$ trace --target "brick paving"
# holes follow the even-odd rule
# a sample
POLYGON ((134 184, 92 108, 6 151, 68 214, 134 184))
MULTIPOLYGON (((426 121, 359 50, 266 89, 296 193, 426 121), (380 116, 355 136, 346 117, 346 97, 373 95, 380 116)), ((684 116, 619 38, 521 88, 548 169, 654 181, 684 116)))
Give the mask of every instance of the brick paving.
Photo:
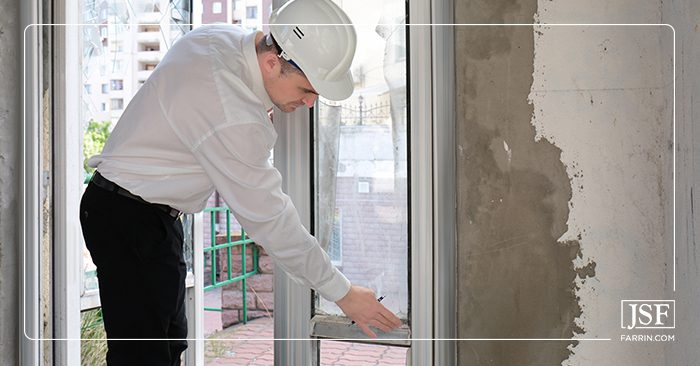
MULTIPOLYGON (((236 325, 220 331, 214 332, 205 343, 205 366, 273 366, 273 319, 268 317, 252 320, 246 324, 236 325), (261 340, 246 340, 251 338, 259 339, 261 340), (227 340, 217 340, 222 338, 227 340)), ((321 366, 405 366, 407 348, 370 345, 355 343, 332 341, 321 341, 321 366)))
MULTIPOLYGON (((222 321, 221 312, 211 311, 204 311, 204 336, 207 337, 217 332, 222 330, 222 321)), ((220 287, 215 289, 211 290, 204 293, 204 306, 212 308, 221 308, 221 291, 220 287)))

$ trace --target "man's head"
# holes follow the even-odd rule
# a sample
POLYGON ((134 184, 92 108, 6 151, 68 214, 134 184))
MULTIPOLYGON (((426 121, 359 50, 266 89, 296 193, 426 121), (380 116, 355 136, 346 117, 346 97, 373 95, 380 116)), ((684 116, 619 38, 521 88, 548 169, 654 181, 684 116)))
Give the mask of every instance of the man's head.
POLYGON ((350 20, 340 7, 329 0, 291 0, 272 13, 270 20, 270 34, 266 36, 259 36, 257 42, 258 58, 266 89, 272 101, 284 111, 292 111, 302 104, 311 106, 318 95, 333 100, 344 100, 352 94, 353 82, 350 69, 356 46, 356 35, 350 20))
POLYGON ((271 100, 278 108, 284 112, 291 112, 300 106, 305 105, 310 108, 315 101, 318 95, 301 69, 279 56, 281 51, 273 39, 271 35, 259 35, 256 41, 256 50, 265 88, 271 100))

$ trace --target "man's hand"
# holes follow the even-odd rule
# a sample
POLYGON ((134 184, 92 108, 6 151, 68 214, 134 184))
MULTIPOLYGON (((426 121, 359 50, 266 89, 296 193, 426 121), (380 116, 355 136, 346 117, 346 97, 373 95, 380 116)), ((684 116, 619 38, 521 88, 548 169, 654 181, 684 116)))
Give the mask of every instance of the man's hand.
POLYGON ((389 332, 402 324, 400 319, 379 302, 377 301, 375 293, 371 289, 353 285, 345 296, 336 303, 347 316, 356 322, 362 331, 370 337, 376 338, 376 334, 368 326, 376 327, 384 332, 389 332))

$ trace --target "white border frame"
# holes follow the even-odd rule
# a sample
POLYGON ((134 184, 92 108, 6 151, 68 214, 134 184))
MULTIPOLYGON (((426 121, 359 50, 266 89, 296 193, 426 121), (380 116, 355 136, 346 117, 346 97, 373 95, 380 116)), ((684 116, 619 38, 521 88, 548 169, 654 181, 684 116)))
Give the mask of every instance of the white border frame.
MULTIPOLYGON (((23 60, 23 119, 22 140, 21 209, 21 227, 22 259, 23 277, 20 303, 24 304, 21 310, 22 324, 20 332, 22 339, 20 346, 20 359, 33 364, 37 363, 40 352, 33 339, 28 336, 27 330, 34 334, 38 334, 38 301, 30 303, 31 308, 27 308, 27 299, 38 299, 38 279, 34 270, 38 269, 36 260, 38 237, 37 216, 38 188, 37 152, 38 142, 36 133, 38 117, 39 96, 35 88, 27 88, 27 85, 36 85, 39 68, 37 62, 38 36, 33 32, 27 40, 27 29, 39 24, 30 22, 38 13, 34 2, 22 3, 21 16, 22 23, 29 24, 24 30, 23 46, 31 45, 28 53, 25 48, 23 60), (27 73, 28 68, 31 72, 27 73)), ((674 227, 673 250, 673 291, 675 292, 676 278, 675 205, 675 168, 676 160, 675 135, 676 113, 675 109, 676 87, 676 35, 675 30, 670 24, 534 24, 534 26, 619 26, 623 25, 642 26, 666 26, 673 30, 673 135, 674 139, 673 160, 674 171, 673 176, 673 221, 674 227)), ((609 341, 609 338, 498 338, 446 339, 440 340, 496 340, 519 341, 544 340, 609 341)), ((474 26, 533 26, 533 24, 466 24, 474 26)), ((415 337, 414 341, 430 340, 430 338, 415 337)), ((426 197, 418 197, 426 201, 426 197)), ((436 27, 441 24, 431 24, 436 27)), ((425 149, 425 145, 418 148, 425 149)), ((414 27, 422 24, 413 24, 414 27)))

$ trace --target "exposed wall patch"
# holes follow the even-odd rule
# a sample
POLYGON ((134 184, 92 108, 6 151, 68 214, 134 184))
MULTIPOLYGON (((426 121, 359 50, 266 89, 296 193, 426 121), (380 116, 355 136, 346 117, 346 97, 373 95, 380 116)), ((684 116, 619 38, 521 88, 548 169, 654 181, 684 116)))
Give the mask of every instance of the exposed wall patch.
MULTIPOLYGON (((566 167, 561 161, 562 151, 546 138, 536 139, 536 131, 531 122, 534 106, 527 101, 533 82, 534 39, 532 27, 499 26, 495 27, 468 26, 456 28, 457 120, 456 142, 461 148, 457 154, 458 256, 458 332, 459 338, 568 338, 585 332, 576 320, 582 313, 576 294, 576 279, 582 274, 588 278, 594 274, 594 264, 579 272, 574 264, 581 250, 578 240, 558 242, 566 231, 572 187, 566 167)), ((539 342, 467 342, 459 345, 458 365, 485 363, 496 365, 559 365, 570 356, 577 341, 539 342)), ((537 0, 498 0, 486 2, 456 3, 456 23, 530 23, 537 8, 537 0)))

